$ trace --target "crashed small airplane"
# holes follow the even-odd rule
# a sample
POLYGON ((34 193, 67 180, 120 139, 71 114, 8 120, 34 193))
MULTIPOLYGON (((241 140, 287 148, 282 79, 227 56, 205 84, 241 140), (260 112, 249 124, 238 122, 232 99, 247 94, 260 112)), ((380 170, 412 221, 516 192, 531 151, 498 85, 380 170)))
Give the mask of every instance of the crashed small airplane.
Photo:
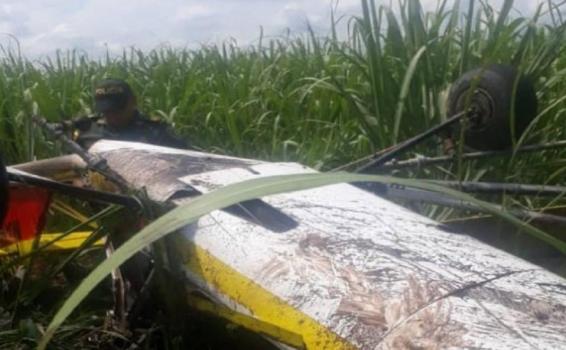
MULTIPOLYGON (((343 183, 249 200, 210 213, 166 238, 167 258, 172 278, 173 292, 187 294, 183 299, 190 308, 210 314, 258 334, 276 349, 560 349, 566 344, 566 280, 548 271, 461 233, 448 231, 444 225, 409 210, 385 198, 400 194, 397 188, 367 188, 363 185, 343 183)), ((90 147, 88 154, 78 148, 72 151, 77 154, 8 167, 11 200, 0 248, 5 255, 30 250, 30 240, 39 241, 39 247, 48 245, 54 249, 74 249, 90 236, 90 232, 80 232, 65 236, 41 234, 43 217, 53 192, 61 191, 86 200, 139 208, 144 202, 129 195, 125 188, 144 194, 144 200, 169 209, 192 201, 199 196, 234 183, 276 175, 317 173, 313 169, 294 163, 274 163, 136 143, 102 140, 90 147), (60 181, 79 178, 88 168, 110 181, 91 181, 93 189, 78 187, 60 181)), ((496 149, 498 153, 512 141, 493 128, 509 126, 501 111, 493 108, 501 88, 493 85, 494 77, 510 70, 497 66, 486 70, 492 77, 480 81, 471 98, 465 98, 478 72, 466 75, 455 85, 449 118, 442 124, 380 155, 361 169, 378 166, 396 166, 388 162, 402 151, 466 117, 472 124, 465 131, 475 143, 469 146, 481 150, 496 149), (489 146, 480 142, 491 140, 489 146)), ((127 321, 136 308, 129 305, 126 295, 131 292, 123 282, 131 273, 124 265, 122 279, 116 275, 115 317, 127 321)), ((564 188, 504 184, 484 186, 476 183, 468 186, 482 190, 525 191, 531 193, 564 193, 564 188)), ((462 203, 433 196, 426 191, 402 192, 404 198, 462 207, 462 203)), ((112 237, 96 243, 112 254, 112 237)), ((532 218, 533 213, 519 212, 523 217, 532 218)), ((143 298, 143 284, 135 297, 143 298)), ((462 157, 477 157, 485 154, 471 153, 462 157)), ((149 264, 140 264, 138 270, 146 269, 149 264)), ((482 209, 465 204, 465 209, 482 209)), ((562 143, 543 147, 564 147, 562 143)))
MULTIPOLYGON (((349 184, 339 184, 314 189, 276 195, 250 201, 226 210, 215 211, 172 236, 174 264, 190 290, 201 295, 188 301, 195 308, 210 312, 262 334, 276 346, 313 349, 391 349, 419 347, 493 349, 557 349, 566 344, 564 325, 566 318, 566 281, 545 270, 464 235, 446 231, 441 224, 349 184)), ((90 153, 102 159, 133 188, 145 191, 152 202, 180 205, 201 194, 243 180, 275 175, 315 172, 297 163, 272 163, 134 143, 101 140, 90 149, 90 153)), ((86 166, 79 157, 67 156, 42 161, 40 169, 60 169, 64 163, 66 172, 86 166)), ((19 188, 34 191, 39 183, 53 181, 31 173, 36 167, 30 163, 12 168, 14 173, 36 181, 36 186, 17 184, 19 188)), ((46 202, 33 195, 40 212, 46 202)))

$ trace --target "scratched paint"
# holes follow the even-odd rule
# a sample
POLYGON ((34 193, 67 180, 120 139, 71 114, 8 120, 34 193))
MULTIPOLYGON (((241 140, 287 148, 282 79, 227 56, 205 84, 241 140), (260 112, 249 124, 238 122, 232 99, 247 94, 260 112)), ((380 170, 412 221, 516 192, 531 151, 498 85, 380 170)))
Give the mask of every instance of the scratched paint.
MULTIPOLYGON (((540 268, 464 235, 447 232, 435 222, 347 184, 340 184, 311 190, 271 196, 262 200, 299 222, 299 226, 286 232, 276 233, 222 211, 213 212, 184 233, 184 237, 265 291, 362 349, 560 349, 566 344, 566 280, 540 268)), ((191 173, 191 167, 170 169, 162 165, 161 175, 169 180, 154 186, 155 196, 159 196, 160 188, 173 181, 180 187, 206 192, 230 183, 261 176, 314 171, 298 164, 288 163, 267 163, 229 158, 148 146, 115 142, 101 142, 92 149, 110 161, 111 167, 133 183, 148 161, 168 163, 162 153, 217 163, 201 171, 191 173), (131 161, 125 166, 120 154, 127 154, 131 161), (144 157, 135 157, 136 152, 143 152, 144 157)), ((245 307, 225 296, 214 284, 188 272, 186 276, 219 301, 241 311, 252 313, 253 305, 245 307)), ((177 159, 175 164, 184 164, 177 159)))

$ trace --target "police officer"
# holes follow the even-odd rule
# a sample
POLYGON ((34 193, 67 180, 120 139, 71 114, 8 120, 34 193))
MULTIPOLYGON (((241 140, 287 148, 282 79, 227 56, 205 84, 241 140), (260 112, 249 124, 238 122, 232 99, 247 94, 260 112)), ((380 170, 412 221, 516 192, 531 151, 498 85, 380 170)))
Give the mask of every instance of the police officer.
POLYGON ((137 100, 131 88, 125 81, 117 79, 110 79, 99 82, 94 91, 94 109, 98 113, 92 116, 75 119, 70 123, 73 130, 73 139, 87 150, 92 144, 101 139, 141 142, 175 148, 189 148, 188 143, 175 136, 170 130, 167 124, 149 119, 141 114, 137 107, 137 100))
MULTIPOLYGON (((94 91, 94 105, 95 115, 72 120, 63 127, 65 131, 71 129, 73 139, 86 150, 100 139, 139 142, 181 149, 189 148, 188 144, 174 135, 165 123, 151 120, 140 113, 137 107, 137 100, 131 88, 125 81, 117 79, 108 79, 97 84, 94 91)), ((122 272, 130 284, 134 292, 141 290, 150 264, 145 256, 137 254, 125 263, 122 268, 122 272)), ((135 232, 138 218, 134 213, 127 212, 119 223, 112 230, 112 241, 118 247, 135 232)))

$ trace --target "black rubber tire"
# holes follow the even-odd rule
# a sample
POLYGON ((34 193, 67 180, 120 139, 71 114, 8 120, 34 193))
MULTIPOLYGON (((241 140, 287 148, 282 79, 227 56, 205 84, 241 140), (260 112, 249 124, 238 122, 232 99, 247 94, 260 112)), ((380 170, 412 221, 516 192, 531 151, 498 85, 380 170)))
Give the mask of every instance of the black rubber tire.
MULTIPOLYGON (((514 85, 519 73, 515 68, 505 65, 494 64, 467 72, 452 85, 448 101, 448 115, 452 116, 469 108, 475 109, 475 114, 471 113, 465 124, 464 137, 465 145, 473 149, 482 151, 493 150, 504 150, 510 148, 513 144, 511 128, 511 120, 514 85), (471 94, 471 89, 475 90, 471 94)), ((534 86, 528 77, 520 76, 517 85, 515 103, 515 138, 519 138, 525 129, 537 114, 537 100, 534 86)), ((452 131, 452 138, 457 139, 460 135, 460 126, 456 126, 452 131)))

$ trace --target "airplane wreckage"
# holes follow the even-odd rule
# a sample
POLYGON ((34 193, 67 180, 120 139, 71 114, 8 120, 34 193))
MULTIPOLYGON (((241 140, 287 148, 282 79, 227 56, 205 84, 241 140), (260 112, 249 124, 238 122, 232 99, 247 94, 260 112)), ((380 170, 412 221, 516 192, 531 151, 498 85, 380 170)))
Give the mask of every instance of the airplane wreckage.
MULTIPOLYGON (((566 280, 540 267, 495 248, 467 235, 448 231, 445 226, 390 201, 399 197, 480 211, 480 207, 443 197, 430 191, 375 184, 343 183, 254 199, 211 212, 166 238, 170 271, 179 287, 169 287, 182 296, 188 307, 218 317, 261 336, 270 347, 286 349, 556 349, 566 347, 566 280)), ((7 167, 11 196, 22 203, 31 226, 35 227, 49 204, 49 193, 62 191, 82 199, 136 208, 141 201, 121 190, 121 186, 144 193, 149 201, 170 208, 189 203, 199 196, 241 181, 279 175, 317 173, 298 163, 275 163, 120 141, 100 140, 86 152, 75 149, 76 154, 7 167), (106 176, 106 181, 96 189, 73 186, 61 180, 80 176, 86 170, 106 176), (108 182, 113 182, 114 192, 108 191, 108 182)), ((480 134, 484 142, 468 145, 481 152, 465 154, 463 158, 506 153, 509 146, 501 130, 509 127, 494 103, 503 103, 491 84, 506 72, 504 68, 495 66, 486 70, 472 90, 473 74, 463 77, 452 91, 451 118, 441 125, 373 158, 359 171, 366 172, 406 165, 408 161, 392 161, 404 151, 432 135, 460 125, 463 119, 469 119, 464 131, 476 143, 480 134)), ((509 193, 564 193, 564 188, 548 186, 473 183, 447 184, 463 191, 505 191, 509 193)), ((114 275, 116 290, 115 316, 127 323, 136 303, 127 300, 128 288, 120 279, 129 279, 126 265, 120 278, 114 275)), ((80 231, 59 240, 55 237, 41 237, 40 242, 55 250, 76 248, 90 235, 80 231)), ((12 245, 3 245, 3 254, 21 253, 21 246, 37 238, 38 231, 22 229, 12 245)), ((151 264, 142 264, 145 270, 144 279, 134 294, 140 299, 152 271, 151 264)), ((537 213, 515 212, 526 219, 539 218, 560 221, 564 218, 537 213)), ((18 216, 17 210, 9 207, 3 235, 10 235, 10 225, 18 216)), ((564 146, 560 143, 523 147, 519 153, 564 146)), ((449 161, 449 156, 419 160, 420 164, 449 161)), ((108 246, 109 237, 96 244, 108 246)))

